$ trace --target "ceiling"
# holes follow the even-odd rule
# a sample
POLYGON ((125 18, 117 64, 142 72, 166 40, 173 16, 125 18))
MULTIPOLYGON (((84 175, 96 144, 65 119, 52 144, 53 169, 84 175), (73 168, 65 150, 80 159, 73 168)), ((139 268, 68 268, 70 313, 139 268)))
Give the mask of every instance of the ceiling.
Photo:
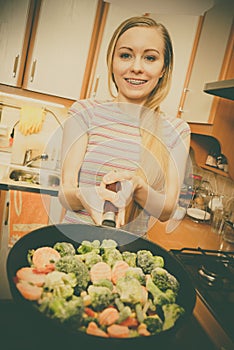
POLYGON ((201 15, 210 8, 219 0, 104 0, 105 1, 117 5, 121 7, 130 8, 134 9, 134 12, 138 11, 142 13, 164 14, 168 14, 193 15, 197 16, 201 15))

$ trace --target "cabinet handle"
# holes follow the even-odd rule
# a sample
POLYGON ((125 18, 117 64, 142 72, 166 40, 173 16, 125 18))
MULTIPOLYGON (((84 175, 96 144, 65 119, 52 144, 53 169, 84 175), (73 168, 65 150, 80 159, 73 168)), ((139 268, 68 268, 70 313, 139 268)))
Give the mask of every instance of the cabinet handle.
POLYGON ((13 71, 12 75, 14 79, 16 76, 17 71, 19 60, 19 53, 15 58, 14 62, 13 71))
POLYGON ((32 66, 30 78, 30 82, 33 82, 36 68, 37 60, 34 60, 32 66))
POLYGON ((100 75, 98 75, 96 79, 95 85, 94 88, 92 95, 93 98, 95 98, 97 91, 100 78, 100 75))
POLYGON ((7 202, 6 205, 5 216, 4 225, 7 226, 8 225, 9 215, 9 202, 7 202))

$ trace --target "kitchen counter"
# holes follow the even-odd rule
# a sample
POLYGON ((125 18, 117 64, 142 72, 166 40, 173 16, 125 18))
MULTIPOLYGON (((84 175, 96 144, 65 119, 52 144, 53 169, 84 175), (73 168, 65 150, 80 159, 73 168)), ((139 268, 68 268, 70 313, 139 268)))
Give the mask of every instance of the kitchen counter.
POLYGON ((59 189, 58 186, 54 187, 50 186, 46 187, 38 185, 28 183, 18 182, 8 179, 4 178, 0 180, 0 190, 16 190, 30 192, 45 194, 47 194, 53 196, 58 196, 59 189))
MULTIPOLYGON (((148 239, 159 245, 167 250, 187 248, 200 248, 208 250, 234 251, 234 244, 231 244, 223 240, 221 235, 219 235, 213 232, 209 223, 197 223, 187 216, 186 216, 171 234, 166 232, 167 223, 156 222, 148 231, 148 239)), ((196 303, 193 312, 193 316, 205 332, 207 336, 213 344, 214 348, 218 350, 222 349, 229 350, 233 349, 233 344, 231 343, 229 338, 220 326, 213 315, 209 311, 206 307, 200 295, 197 293, 196 303)), ((202 349, 207 347, 200 346, 202 349)))
POLYGON ((234 244, 229 243, 223 240, 221 236, 213 232, 209 223, 197 223, 187 216, 186 216, 176 228, 175 230, 170 233, 166 233, 166 223, 160 223, 159 221, 150 228, 148 232, 148 239, 168 250, 173 249, 181 249, 186 247, 193 248, 211 249, 215 250, 234 251, 234 244))

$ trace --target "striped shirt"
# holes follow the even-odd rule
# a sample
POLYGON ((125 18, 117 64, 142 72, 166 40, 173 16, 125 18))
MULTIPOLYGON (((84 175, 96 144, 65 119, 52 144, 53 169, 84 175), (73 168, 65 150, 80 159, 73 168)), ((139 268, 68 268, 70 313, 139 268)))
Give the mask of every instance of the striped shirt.
MULTIPOLYGON (((114 169, 119 170, 127 170, 134 173, 140 164, 141 144, 141 140, 139 120, 139 116, 124 112, 117 104, 112 102, 104 103, 91 100, 80 100, 72 105, 70 112, 70 117, 75 118, 83 132, 88 134, 88 143, 87 148, 81 168, 78 175, 78 180, 79 186, 92 186, 99 185, 104 175, 114 169)), ((188 127, 186 123, 180 119, 169 119, 162 115, 161 120, 163 127, 162 137, 168 149, 172 150, 176 145, 182 135, 186 135, 188 131, 188 127)), ((85 209, 75 213, 68 210, 65 216, 64 222, 71 223, 93 223, 93 221, 85 209)), ((136 223, 135 227, 130 230, 138 234, 145 234, 149 216, 144 211, 139 219, 140 223, 136 223)))

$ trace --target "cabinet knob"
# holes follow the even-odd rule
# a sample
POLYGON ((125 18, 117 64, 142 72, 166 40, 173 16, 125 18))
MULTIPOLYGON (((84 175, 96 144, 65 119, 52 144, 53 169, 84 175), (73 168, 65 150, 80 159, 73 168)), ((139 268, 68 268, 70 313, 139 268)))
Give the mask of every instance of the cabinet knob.
POLYGON ((19 57, 20 57, 19 54, 15 57, 13 68, 13 72, 12 75, 14 79, 16 77, 17 69, 18 69, 19 57))
POLYGON ((179 112, 182 113, 184 113, 186 111, 183 109, 184 108, 180 106, 179 108, 179 112))

